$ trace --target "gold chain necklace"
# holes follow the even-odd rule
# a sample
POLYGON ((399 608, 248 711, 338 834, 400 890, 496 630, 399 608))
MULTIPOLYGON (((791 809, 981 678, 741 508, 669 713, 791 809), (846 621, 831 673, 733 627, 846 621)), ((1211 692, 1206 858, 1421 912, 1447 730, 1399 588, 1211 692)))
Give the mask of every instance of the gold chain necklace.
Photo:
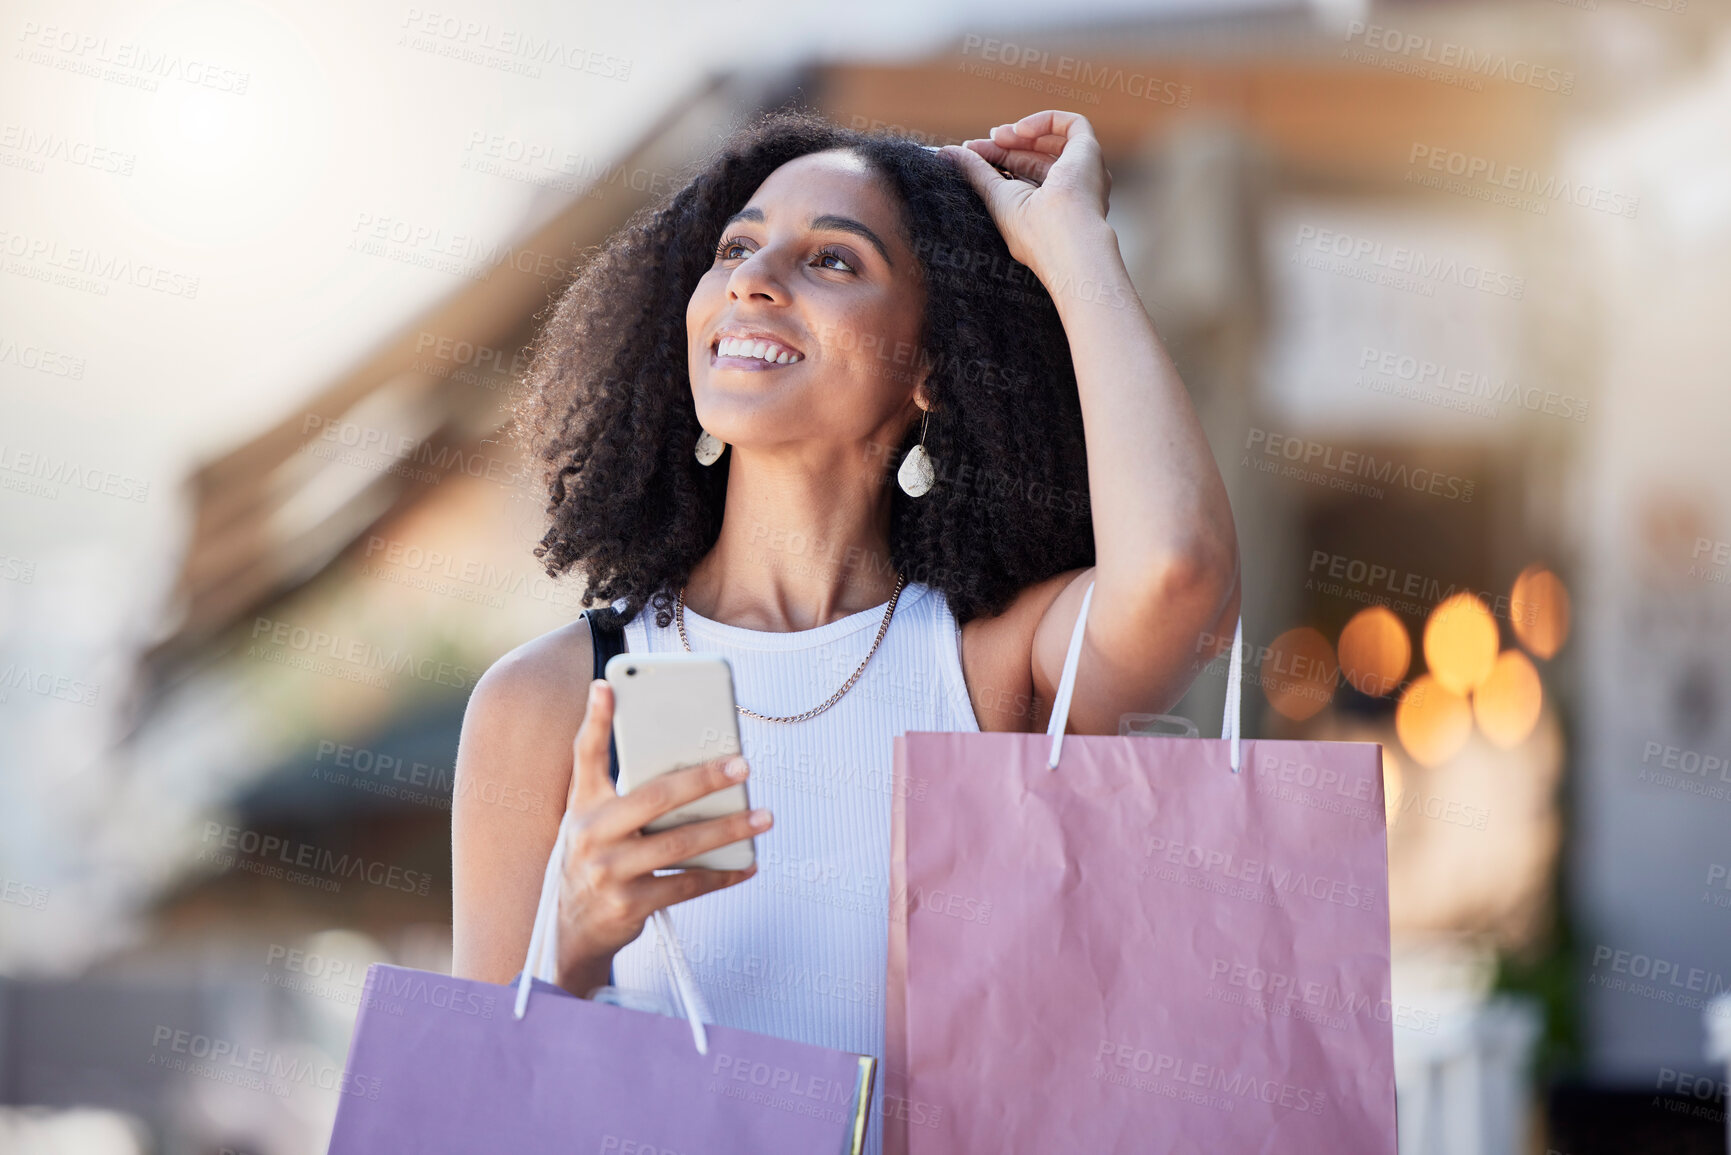
MULTIPOLYGON (((906 582, 905 574, 898 572, 898 580, 871 648, 856 670, 838 690, 821 705, 789 717, 769 717, 736 705, 738 712, 767 722, 790 723, 801 721, 821 713, 834 704, 859 679, 885 634, 900 594, 906 582)), ((683 584, 676 602, 676 623, 682 644, 686 652, 692 652, 685 630, 683 618, 683 584)))

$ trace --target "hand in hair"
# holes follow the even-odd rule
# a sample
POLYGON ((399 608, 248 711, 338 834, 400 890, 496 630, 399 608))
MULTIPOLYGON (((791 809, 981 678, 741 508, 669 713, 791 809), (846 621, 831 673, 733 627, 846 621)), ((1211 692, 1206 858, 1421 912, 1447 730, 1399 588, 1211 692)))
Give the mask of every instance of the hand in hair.
POLYGON ((1012 256, 1045 280, 1045 273, 1068 248, 1073 231, 1105 220, 1111 181, 1099 144, 1087 119, 1076 113, 1048 109, 993 128, 988 136, 941 148, 937 153, 960 165, 996 223, 1012 256), (1007 181, 997 171, 1005 168, 1025 179, 1007 181))

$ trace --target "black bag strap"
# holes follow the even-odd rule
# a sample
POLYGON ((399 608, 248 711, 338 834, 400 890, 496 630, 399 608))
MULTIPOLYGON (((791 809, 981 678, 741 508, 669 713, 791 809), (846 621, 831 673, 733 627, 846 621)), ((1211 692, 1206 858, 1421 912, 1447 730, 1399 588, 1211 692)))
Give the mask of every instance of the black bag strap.
MULTIPOLYGON (((611 607, 598 607, 583 611, 583 616, 588 619, 592 638, 595 677, 604 677, 606 664, 612 656, 626 652, 626 642, 620 613, 611 607)), ((615 741, 610 734, 610 773, 616 786, 620 775, 615 741)))

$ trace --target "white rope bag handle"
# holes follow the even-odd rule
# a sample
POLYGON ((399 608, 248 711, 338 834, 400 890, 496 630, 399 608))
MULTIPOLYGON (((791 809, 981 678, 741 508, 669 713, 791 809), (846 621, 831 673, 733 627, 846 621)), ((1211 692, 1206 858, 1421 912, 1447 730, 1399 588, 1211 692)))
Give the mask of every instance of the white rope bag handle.
MULTIPOLYGON (((534 979, 556 984, 557 936, 557 913, 570 821, 568 812, 562 819, 544 875, 543 885, 525 961, 518 981, 514 1017, 521 1020, 525 1015, 534 979)), ((709 1016, 668 911, 664 908, 654 912, 658 948, 670 971, 683 1013, 689 1022, 697 1052, 708 1054, 707 1033, 703 1024, 709 1016)))
MULTIPOLYGON (((1085 622, 1095 583, 1091 580, 1085 592, 1069 644, 1047 731, 1052 743, 1047 765, 1050 771, 1057 767, 1071 703, 1085 628, 1085 622)), ((1223 714, 1221 739, 1230 739, 1230 766, 1235 773, 1240 771, 1242 650, 1242 613, 1238 618, 1231 649, 1223 714)))

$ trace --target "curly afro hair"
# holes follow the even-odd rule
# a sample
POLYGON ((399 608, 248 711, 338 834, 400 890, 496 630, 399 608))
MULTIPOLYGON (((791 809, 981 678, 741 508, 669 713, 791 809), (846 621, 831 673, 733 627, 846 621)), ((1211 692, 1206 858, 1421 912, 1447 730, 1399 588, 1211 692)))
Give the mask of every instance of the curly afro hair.
MULTIPOLYGON (((778 166, 806 154, 843 148, 864 159, 898 201, 927 292, 919 354, 931 407, 924 442, 939 471, 935 485, 917 500, 892 490, 888 559, 895 569, 944 593, 958 622, 1003 611, 1016 593, 1034 582, 1095 561, 1081 412, 1068 341, 1053 300, 1029 269, 1013 260, 984 204, 960 170, 914 141, 844 128, 814 112, 788 107, 764 113, 739 129, 670 197, 640 209, 592 255, 559 299, 534 342, 515 430, 543 466, 551 525, 534 552, 552 577, 577 567, 590 603, 626 598, 625 620, 653 601, 661 626, 671 621, 674 593, 719 538, 731 452, 707 468, 692 455, 700 430, 690 386, 685 309, 711 263, 722 225, 778 166)), ((914 421, 899 446, 881 446, 885 477, 919 439, 921 422, 914 421)))

